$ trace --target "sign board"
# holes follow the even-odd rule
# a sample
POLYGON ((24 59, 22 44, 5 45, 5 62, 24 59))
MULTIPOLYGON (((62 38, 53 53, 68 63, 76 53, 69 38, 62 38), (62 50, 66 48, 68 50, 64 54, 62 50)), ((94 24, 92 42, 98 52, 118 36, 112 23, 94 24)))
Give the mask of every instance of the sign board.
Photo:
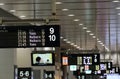
POLYGON ((18 68, 18 79, 31 79, 31 68, 18 68))
POLYGON ((47 79, 54 79, 54 76, 55 72, 53 71, 45 71, 44 74, 44 78, 47 79))
POLYGON ((71 54, 61 55, 62 57, 62 65, 99 65, 100 63, 100 54, 98 53, 92 53, 94 54, 90 53, 92 54, 71 54))
POLYGON ((59 47, 60 45, 60 26, 58 25, 44 25, 40 26, 1 26, 0 29, 0 48, 18 48, 33 47, 59 47))

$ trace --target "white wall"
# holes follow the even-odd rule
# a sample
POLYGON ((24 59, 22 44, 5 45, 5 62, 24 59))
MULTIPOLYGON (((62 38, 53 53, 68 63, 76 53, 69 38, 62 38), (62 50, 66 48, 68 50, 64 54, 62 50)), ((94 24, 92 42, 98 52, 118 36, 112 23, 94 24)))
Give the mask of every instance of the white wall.
POLYGON ((0 79, 14 79, 14 57, 15 49, 0 49, 0 79))

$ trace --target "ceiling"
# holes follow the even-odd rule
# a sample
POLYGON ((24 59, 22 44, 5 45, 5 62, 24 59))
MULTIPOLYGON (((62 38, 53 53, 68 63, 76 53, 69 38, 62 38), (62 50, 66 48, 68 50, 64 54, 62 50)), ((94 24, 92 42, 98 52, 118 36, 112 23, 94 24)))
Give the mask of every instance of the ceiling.
MULTIPOLYGON (((51 22, 49 23, 52 24, 60 24, 61 26, 61 46, 65 47, 69 49, 74 47, 80 50, 82 49, 87 50, 95 49, 97 45, 97 47, 98 49, 103 51, 103 50, 119 51, 120 45, 120 22, 119 24, 120 18, 120 1, 118 0, 0 0, 0 7, 11 14, 12 14, 22 19, 41 19, 54 18, 59 19, 59 21, 51 22), (56 13, 55 17, 51 14, 56 13), (56 4, 54 3, 57 2, 56 4), (62 3, 57 3, 60 2, 62 3)), ((12 17, 14 16, 4 16, 3 19, 16 19, 12 17)), ((41 23, 35 23, 38 25, 44 24, 40 22, 41 23)))

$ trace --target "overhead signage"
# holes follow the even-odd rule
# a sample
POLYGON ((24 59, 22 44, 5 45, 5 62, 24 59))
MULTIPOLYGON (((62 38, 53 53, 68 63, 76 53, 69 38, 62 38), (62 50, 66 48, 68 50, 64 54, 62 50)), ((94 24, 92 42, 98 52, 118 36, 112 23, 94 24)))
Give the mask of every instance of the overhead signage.
POLYGON ((54 79, 54 76, 55 72, 53 71, 45 71, 44 74, 44 78, 47 79, 54 79))
POLYGON ((72 54, 62 55, 62 65, 99 65, 100 63, 100 54, 96 53, 92 54, 72 54))
POLYGON ((31 79, 31 68, 18 68, 18 79, 31 79))
POLYGON ((59 47, 60 45, 60 26, 58 25, 44 25, 40 26, 1 26, 0 29, 0 48, 16 48, 31 47, 59 47))

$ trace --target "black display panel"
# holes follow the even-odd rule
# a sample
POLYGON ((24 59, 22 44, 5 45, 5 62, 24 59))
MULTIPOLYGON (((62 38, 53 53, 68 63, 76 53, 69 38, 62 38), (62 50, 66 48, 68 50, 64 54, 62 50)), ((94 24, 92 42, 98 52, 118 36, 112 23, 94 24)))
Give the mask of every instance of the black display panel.
POLYGON ((18 68, 18 79, 31 79, 31 68, 18 68))
POLYGON ((32 66, 51 66, 55 65, 55 56, 54 52, 48 51, 50 52, 37 51, 32 53, 31 54, 31 62, 32 66))
POLYGON ((27 47, 59 47, 60 45, 60 26, 58 25, 44 25, 40 26, 1 26, 0 29, 0 48, 18 48, 22 47, 20 48, 27 47))
POLYGON ((91 54, 93 53, 89 54, 61 54, 61 57, 62 61, 61 59, 62 65, 99 65, 100 63, 100 54, 96 53, 91 54))

